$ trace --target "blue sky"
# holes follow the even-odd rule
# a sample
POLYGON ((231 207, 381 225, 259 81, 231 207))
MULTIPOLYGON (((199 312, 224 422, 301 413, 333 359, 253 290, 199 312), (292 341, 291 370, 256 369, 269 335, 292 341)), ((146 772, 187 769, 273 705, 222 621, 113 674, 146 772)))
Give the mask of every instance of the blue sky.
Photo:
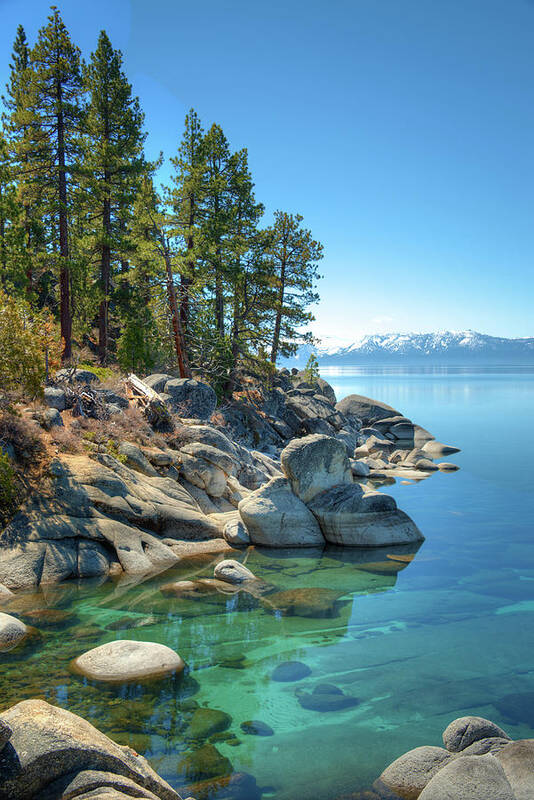
MULTIPOLYGON (((94 48, 99 30, 105 27, 115 47, 122 49, 128 75, 146 113, 149 155, 174 155, 187 109, 194 105, 206 126, 217 120, 236 149, 247 145, 258 197, 270 213, 276 208, 299 213, 325 247, 315 332, 349 339, 362 333, 473 328, 493 335, 534 336, 534 2, 523 0, 272 0, 268 4, 246 0, 199 0, 194 4, 167 0, 57 1, 66 23, 85 56, 94 48)), ((32 43, 49 10, 43 0, 0 0, 0 80, 3 85, 17 23, 22 22, 32 43)))

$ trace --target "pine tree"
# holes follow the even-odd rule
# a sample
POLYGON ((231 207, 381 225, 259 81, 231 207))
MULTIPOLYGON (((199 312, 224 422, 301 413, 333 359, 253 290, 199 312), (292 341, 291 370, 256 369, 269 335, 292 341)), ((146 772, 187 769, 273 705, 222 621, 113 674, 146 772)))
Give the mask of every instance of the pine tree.
POLYGON ((240 360, 263 343, 263 314, 265 307, 265 297, 268 290, 268 275, 265 257, 267 246, 267 237, 258 231, 258 224, 264 212, 262 204, 256 203, 253 190, 254 186, 248 164, 248 152, 243 148, 231 157, 229 167, 229 195, 228 240, 226 252, 227 265, 225 269, 231 305, 230 343, 232 359, 232 366, 226 390, 229 395, 234 389, 240 360))
POLYGON ((311 232, 301 226, 303 216, 277 211, 272 229, 273 240, 270 253, 273 260, 275 297, 273 307, 275 315, 271 349, 271 362, 275 364, 279 353, 287 356, 295 352, 297 347, 297 340, 310 342, 314 340, 310 332, 301 332, 298 328, 314 319, 308 307, 319 299, 315 289, 315 283, 318 278, 317 263, 323 256, 323 246, 313 239, 311 232))
POLYGON ((98 352, 101 363, 107 362, 109 350, 109 307, 113 281, 113 267, 127 247, 127 232, 122 211, 133 204, 140 179, 147 169, 143 153, 144 134, 143 129, 144 116, 140 109, 138 99, 132 96, 132 89, 122 69, 122 53, 113 49, 106 32, 101 31, 97 48, 84 72, 84 83, 90 97, 85 124, 83 170, 83 182, 90 204, 89 223, 94 251, 98 254, 99 266, 100 299, 98 316, 99 328, 98 352))
POLYGON ((2 98, 4 109, 3 117, 5 136, 5 147, 3 152, 4 174, 6 166, 9 166, 10 179, 14 182, 19 226, 18 234, 23 237, 16 267, 24 267, 25 278, 17 268, 20 288, 24 282, 27 299, 33 298, 36 269, 44 251, 44 242, 42 216, 38 192, 29 189, 33 173, 29 140, 31 130, 29 122, 24 112, 24 105, 27 100, 28 91, 31 74, 29 67, 30 53, 23 25, 18 25, 9 67, 10 73, 5 94, 2 98))
POLYGON ((204 138, 206 165, 206 174, 204 204, 204 216, 202 224, 202 258, 208 279, 212 284, 214 296, 214 311, 217 336, 223 339, 225 335, 225 283, 227 276, 227 253, 231 219, 231 202, 230 183, 233 164, 228 141, 221 127, 214 123, 204 138))
POLYGON ((20 105, 14 112, 13 124, 25 129, 25 135, 20 141, 20 162, 27 167, 26 184, 29 191, 42 202, 41 208, 46 220, 51 247, 56 254, 59 265, 59 288, 61 335, 64 342, 63 360, 70 359, 72 351, 72 316, 70 283, 69 216, 69 180, 75 171, 78 157, 83 113, 82 108, 83 90, 80 72, 80 51, 72 42, 57 8, 52 7, 52 13, 48 18, 48 24, 39 31, 37 43, 31 51, 28 72, 29 76, 20 105))
POLYGON ((204 142, 204 134, 199 118, 193 108, 185 118, 184 132, 177 157, 170 159, 175 169, 171 179, 173 185, 169 195, 175 218, 177 233, 183 240, 183 253, 180 280, 180 309, 182 324, 186 333, 188 327, 190 314, 190 289, 198 282, 202 282, 198 263, 199 259, 201 232, 201 222, 203 218, 205 193, 205 184, 207 169, 204 142))
POLYGON ((24 266, 26 262, 24 244, 24 233, 21 223, 21 213, 17 199, 16 186, 13 175, 13 169, 9 155, 7 141, 0 130, 0 281, 3 286, 20 290, 24 283, 24 266))

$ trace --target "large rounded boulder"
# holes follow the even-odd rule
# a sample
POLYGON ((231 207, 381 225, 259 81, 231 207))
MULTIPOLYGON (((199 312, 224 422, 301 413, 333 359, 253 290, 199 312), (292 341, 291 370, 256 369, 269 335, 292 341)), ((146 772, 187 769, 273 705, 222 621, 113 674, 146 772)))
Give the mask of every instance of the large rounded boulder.
POLYGON ((241 500, 238 506, 239 514, 253 544, 271 547, 324 547, 324 539, 316 519, 303 502, 293 494, 287 480, 283 478, 273 478, 267 483, 241 500))
POLYGON ((336 409, 342 413, 348 415, 353 415, 360 419, 364 427, 373 425, 376 421, 396 416, 401 416, 400 413, 390 406, 379 401, 363 396, 352 394, 344 398, 336 404, 336 409))
POLYGON ((184 662, 176 652, 167 646, 157 643, 126 640, 119 640, 102 645, 86 652, 74 660, 73 667, 75 671, 92 680, 111 683, 123 683, 145 679, 156 678, 182 672, 185 666, 184 662))
POLYGON ((293 439, 281 453, 281 459, 282 469, 290 482, 293 492, 305 503, 311 501, 317 494, 340 484, 352 484, 353 480, 352 473, 345 445, 335 438, 320 434, 313 434, 299 439, 293 439))
POLYGON ((172 411, 182 417, 190 418, 209 419, 216 408, 217 400, 215 392, 208 384, 192 379, 175 378, 170 380, 165 384, 164 391, 169 397, 168 404, 172 411))
POLYGON ((334 487, 315 496, 308 506, 318 521, 326 541, 339 546, 373 547, 405 544, 421 541, 424 537, 410 517, 397 508, 394 498, 388 495, 377 492, 365 492, 359 484, 347 484, 334 487))

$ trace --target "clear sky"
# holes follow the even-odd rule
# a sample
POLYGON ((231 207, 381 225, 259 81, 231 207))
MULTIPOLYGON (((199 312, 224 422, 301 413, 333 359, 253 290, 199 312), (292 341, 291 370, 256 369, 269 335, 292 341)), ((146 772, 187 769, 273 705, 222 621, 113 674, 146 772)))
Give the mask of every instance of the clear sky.
MULTIPOLYGON (((146 114, 149 156, 175 153, 186 112, 193 105, 206 125, 220 123, 235 149, 247 145, 258 197, 270 213, 277 208, 299 213, 325 247, 315 332, 347 338, 365 333, 471 328, 500 336, 534 336, 534 8, 533 0, 269 0, 200 0, 190 3, 167 0, 57 0, 70 33, 86 56, 94 49, 99 30, 105 27, 114 45, 124 52, 126 70, 146 114)), ((32 44, 50 6, 42 0, 0 0, 0 80, 3 85, 17 23, 23 23, 32 44)))

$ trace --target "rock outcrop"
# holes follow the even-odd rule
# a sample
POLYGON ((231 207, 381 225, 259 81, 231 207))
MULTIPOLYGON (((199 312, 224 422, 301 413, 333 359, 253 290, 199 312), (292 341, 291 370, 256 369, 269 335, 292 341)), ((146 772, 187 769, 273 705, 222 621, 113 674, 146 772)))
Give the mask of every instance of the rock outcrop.
POLYGON ((290 482, 293 491, 304 503, 308 503, 319 493, 341 484, 351 484, 353 479, 349 461, 344 445, 335 438, 319 434, 315 434, 292 440, 281 453, 281 462, 284 473, 290 482))
POLYGON ((324 545, 324 540, 315 517, 301 500, 292 492, 288 481, 284 478, 274 478, 241 501, 238 507, 241 518, 247 530, 252 543, 268 547, 319 547, 324 545))
POLYGON ((3 712, 0 718, 1 728, 4 732, 4 743, 0 750, 0 800, 56 800, 60 798, 99 798, 113 800, 126 797, 166 800, 181 800, 180 795, 154 772, 146 760, 127 747, 121 747, 80 717, 40 700, 26 700, 3 712))
MULTIPOLYGON (((145 379, 146 385, 162 395, 169 407, 183 416, 173 416, 173 429, 158 446, 146 446, 127 439, 108 449, 87 438, 85 454, 60 454, 50 463, 44 489, 30 498, 1 533, 0 581, 10 590, 70 579, 120 573, 140 575, 163 570, 178 562, 180 544, 223 538, 232 546, 315 547, 328 543, 347 546, 374 546, 413 542, 423 538, 414 523, 397 508, 393 499, 372 489, 398 478, 420 481, 437 469, 431 455, 456 450, 436 442, 431 435, 385 404, 359 396, 349 396, 336 405, 332 388, 322 379, 310 381, 302 374, 291 376, 282 371, 275 377, 272 389, 258 391, 253 404, 235 400, 221 407, 211 420, 216 400, 213 390, 204 383, 157 373, 145 379)), ((63 375, 64 388, 47 387, 48 412, 61 418, 62 396, 70 392, 68 383, 91 382, 91 392, 119 413, 129 400, 117 392, 99 387, 96 375, 80 371, 63 375)), ((438 466, 446 472, 447 463, 438 466)))

